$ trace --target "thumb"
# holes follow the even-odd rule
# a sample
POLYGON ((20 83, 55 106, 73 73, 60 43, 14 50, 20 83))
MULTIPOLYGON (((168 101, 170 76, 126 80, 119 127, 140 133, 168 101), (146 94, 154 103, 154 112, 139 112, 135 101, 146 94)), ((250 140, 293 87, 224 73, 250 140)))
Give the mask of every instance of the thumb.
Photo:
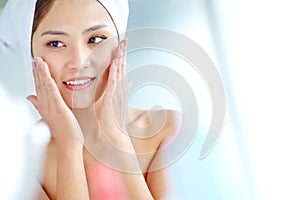
POLYGON ((37 108, 37 97, 33 95, 29 95, 31 96, 27 96, 26 98, 35 108, 36 110, 37 108))

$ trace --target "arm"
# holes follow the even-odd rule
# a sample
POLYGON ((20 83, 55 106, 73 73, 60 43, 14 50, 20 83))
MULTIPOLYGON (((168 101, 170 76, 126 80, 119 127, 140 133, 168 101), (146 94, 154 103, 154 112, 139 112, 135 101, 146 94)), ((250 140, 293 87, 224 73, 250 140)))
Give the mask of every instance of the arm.
POLYGON ((148 174, 147 175, 147 184, 154 198, 159 200, 161 199, 166 200, 166 199, 170 200, 175 199, 182 199, 180 195, 181 194, 180 189, 178 186, 179 180, 176 176, 176 172, 172 166, 166 165, 166 158, 169 158, 168 152, 162 150, 167 147, 171 144, 178 133, 181 121, 180 113, 173 111, 169 110, 164 112, 168 113, 167 114, 167 119, 166 124, 161 133, 163 137, 162 138, 160 144, 154 157, 150 165, 148 174))
POLYGON ((138 160, 136 156, 135 150, 128 134, 126 131, 125 120, 126 113, 128 109, 127 94, 128 91, 127 84, 124 80, 126 71, 126 49, 127 41, 123 40, 115 51, 116 56, 112 62, 110 68, 107 86, 100 111, 101 119, 100 125, 108 148, 105 154, 108 163, 118 167, 121 170, 120 175, 128 195, 128 198, 134 200, 151 200, 153 199, 152 195, 144 178, 142 170, 140 168, 138 160), (119 87, 116 86, 120 83, 119 87))
POLYGON ((73 197, 70 195, 76 195, 87 194, 87 191, 79 191, 82 189, 84 190, 88 186, 80 186, 79 183, 86 183, 85 179, 85 175, 83 167, 80 163, 82 162, 81 157, 80 158, 81 153, 75 151, 75 145, 73 151, 64 152, 61 150, 67 150, 67 148, 59 150, 56 143, 53 138, 48 145, 47 150, 45 162, 42 164, 43 170, 41 174, 39 174, 37 183, 38 185, 36 192, 37 196, 36 200, 41 200, 62 199, 67 197, 65 196, 69 196, 68 200, 69 199, 77 199, 78 197, 73 197))
MULTIPOLYGON (((79 139, 72 140, 72 138, 67 139, 62 141, 56 140, 57 169, 57 173, 56 175, 57 179, 56 184, 56 200, 66 200, 68 199, 73 200, 88 200, 89 198, 88 188, 87 184, 83 158, 83 144, 79 139)), ((71 135, 75 133, 80 134, 80 128, 74 116, 73 121, 74 126, 70 126, 65 129, 61 130, 61 132, 56 134, 64 135, 63 134, 71 135)))
MULTIPOLYGON (((166 161, 169 156, 167 152, 162 150, 169 146, 177 135, 181 122, 181 118, 178 112, 167 110, 169 111, 157 112, 164 116, 166 112, 166 122, 161 132, 157 136, 159 143, 157 150, 148 168, 148 172, 145 180, 138 163, 135 154, 134 150, 128 145, 126 149, 125 145, 119 145, 119 149, 123 147, 123 152, 131 152, 131 154, 121 154, 125 156, 123 159, 119 157, 119 158, 123 162, 117 166, 123 166, 123 171, 127 171, 130 173, 124 173, 123 177, 128 190, 130 194, 130 199, 155 199, 159 200, 164 199, 181 199, 179 195, 179 191, 177 187, 178 182, 173 166, 166 166, 166 161)), ((125 142, 118 144, 126 144, 125 142)))
POLYGON ((78 144, 79 145, 73 145, 62 147, 57 147, 57 173, 56 178, 57 176, 56 188, 57 186, 56 193, 56 199, 59 200, 68 200, 66 199, 75 200, 89 200, 87 181, 86 183, 86 176, 84 168, 83 155, 83 149, 82 145, 78 144))
MULTIPOLYGON (((110 144, 103 155, 105 155, 101 160, 110 165, 119 167, 121 177, 128 194, 129 199, 146 199, 160 199, 160 197, 166 197, 165 193, 168 183, 163 184, 160 182, 164 179, 160 176, 165 172, 161 171, 158 173, 150 173, 149 177, 149 181, 146 181, 143 175, 143 172, 140 168, 133 145, 124 126, 124 116, 127 116, 123 112, 128 109, 126 94, 128 89, 124 88, 117 88, 117 85, 125 75, 125 69, 126 61, 125 56, 117 56, 111 64, 109 74, 107 87, 103 99, 102 103, 99 107, 100 114, 100 123, 106 144, 110 144), (118 109, 114 109, 116 104, 118 109), (163 190, 158 190, 159 186, 163 190)), ((168 126, 162 135, 166 135, 163 139, 169 138, 170 133, 176 133, 171 130, 170 126, 168 126)), ((118 55, 126 52, 121 43, 121 48, 118 49, 118 55)), ((160 158, 159 154, 157 154, 154 162, 159 162, 160 158)), ((127 85, 123 82, 119 85, 122 86, 127 85)))
POLYGON ((57 163, 56 174, 57 179, 56 182, 56 194, 49 195, 51 199, 64 200, 68 199, 75 200, 88 200, 89 196, 83 160, 83 140, 81 130, 75 117, 71 111, 64 102, 54 81, 51 76, 47 64, 38 57, 33 65, 33 71, 37 93, 37 96, 29 96, 28 99, 34 105, 41 115, 43 119, 49 127, 53 138, 54 138, 56 146, 57 163))
POLYGON ((37 179, 34 184, 35 184, 34 186, 36 190, 35 193, 34 199, 37 200, 50 200, 49 196, 47 194, 44 190, 42 186, 41 185, 37 179))
POLYGON ((62 163, 57 165, 57 172, 57 184, 56 188, 57 194, 55 195, 50 187, 46 189, 48 189, 49 194, 47 194, 45 190, 41 184, 36 180, 36 195, 35 199, 38 200, 62 199, 79 199, 83 198, 89 200, 88 196, 82 197, 84 196, 78 196, 78 194, 87 194, 87 188, 85 178, 85 174, 83 170, 82 171, 83 166, 79 163, 81 163, 80 153, 78 155, 75 150, 73 153, 62 153, 57 156, 58 163, 62 163), (78 189, 81 190, 83 191, 78 191, 78 189))
POLYGON ((152 200, 154 199, 146 182, 141 169, 137 158, 135 154, 135 151, 132 145, 128 142, 129 145, 124 144, 123 146, 120 145, 117 147, 123 149, 123 153, 118 152, 113 156, 114 162, 119 162, 114 166, 118 166, 121 171, 122 169, 121 176, 122 180, 127 192, 128 198, 128 199, 137 200, 143 199, 144 200, 152 200))

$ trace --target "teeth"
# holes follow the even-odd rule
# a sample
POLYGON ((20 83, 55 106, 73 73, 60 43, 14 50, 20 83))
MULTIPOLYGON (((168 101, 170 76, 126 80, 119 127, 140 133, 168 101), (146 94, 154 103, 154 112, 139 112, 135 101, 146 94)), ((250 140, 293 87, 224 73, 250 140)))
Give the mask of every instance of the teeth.
POLYGON ((82 85, 87 83, 91 81, 91 79, 88 79, 84 80, 79 80, 66 82, 67 85, 82 85))

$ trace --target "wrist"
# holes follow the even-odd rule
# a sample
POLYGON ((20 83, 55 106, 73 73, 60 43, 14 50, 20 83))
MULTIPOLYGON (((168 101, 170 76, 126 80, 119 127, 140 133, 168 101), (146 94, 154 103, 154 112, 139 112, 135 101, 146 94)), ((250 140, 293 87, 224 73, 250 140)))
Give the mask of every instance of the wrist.
POLYGON ((113 131, 112 134, 105 136, 107 141, 108 142, 114 147, 119 149, 120 150, 131 153, 135 153, 135 150, 132 143, 130 136, 128 134, 121 131, 113 131))
POLYGON ((66 155, 71 154, 69 155, 75 154, 82 153, 82 152, 84 145, 80 140, 74 141, 61 141, 55 140, 56 147, 58 154, 62 154, 66 155))
POLYGON ((57 129, 52 131, 57 147, 58 148, 62 150, 67 149, 77 149, 81 148, 82 149, 84 145, 84 138, 80 128, 79 125, 75 125, 77 126, 65 127, 66 128, 62 127, 58 128, 57 129))

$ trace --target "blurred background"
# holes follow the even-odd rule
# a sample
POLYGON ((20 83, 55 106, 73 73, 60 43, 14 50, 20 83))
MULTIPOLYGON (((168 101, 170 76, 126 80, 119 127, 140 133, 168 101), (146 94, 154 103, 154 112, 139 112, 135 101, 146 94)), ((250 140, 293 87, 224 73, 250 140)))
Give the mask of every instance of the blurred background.
MULTIPOLYGON (((171 166, 178 177, 179 188, 183 193, 183 199, 229 200, 280 199, 300 199, 300 193, 298 188, 300 184, 300 161, 298 152, 300 152, 299 137, 300 102, 299 87, 300 83, 299 74, 300 60, 299 62, 300 31, 298 20, 300 16, 298 3, 292 0, 282 1, 260 0, 152 0, 130 0, 130 15, 128 29, 151 27, 157 27, 169 29, 185 35, 196 42, 204 49, 214 62, 222 78, 226 95, 226 119, 221 137, 213 151, 204 160, 199 160, 199 155, 209 123, 210 109, 209 95, 205 89, 203 81, 199 80, 199 91, 201 105, 200 106, 202 124, 195 139, 190 147, 178 161, 171 166)), ((28 74, 28 69, 24 69, 20 52, 0 52, 0 83, 9 96, 22 101, 32 86, 30 82, 31 77, 23 74, 28 74)), ((161 92, 158 98, 150 98, 154 89, 144 88, 139 97, 133 98, 132 103, 140 102, 138 98, 142 96, 147 99, 145 107, 151 107, 151 101, 157 101, 162 107, 173 108, 178 108, 173 95, 167 95, 168 91, 161 92)), ((154 60, 147 51, 148 58, 145 62, 150 63, 154 60)), ((128 61, 131 66, 138 61, 134 59, 128 61)), ((0 0, 0 6, 4 5, 4 1, 0 0)), ((4 183, 0 179, 0 189, 4 183)))

